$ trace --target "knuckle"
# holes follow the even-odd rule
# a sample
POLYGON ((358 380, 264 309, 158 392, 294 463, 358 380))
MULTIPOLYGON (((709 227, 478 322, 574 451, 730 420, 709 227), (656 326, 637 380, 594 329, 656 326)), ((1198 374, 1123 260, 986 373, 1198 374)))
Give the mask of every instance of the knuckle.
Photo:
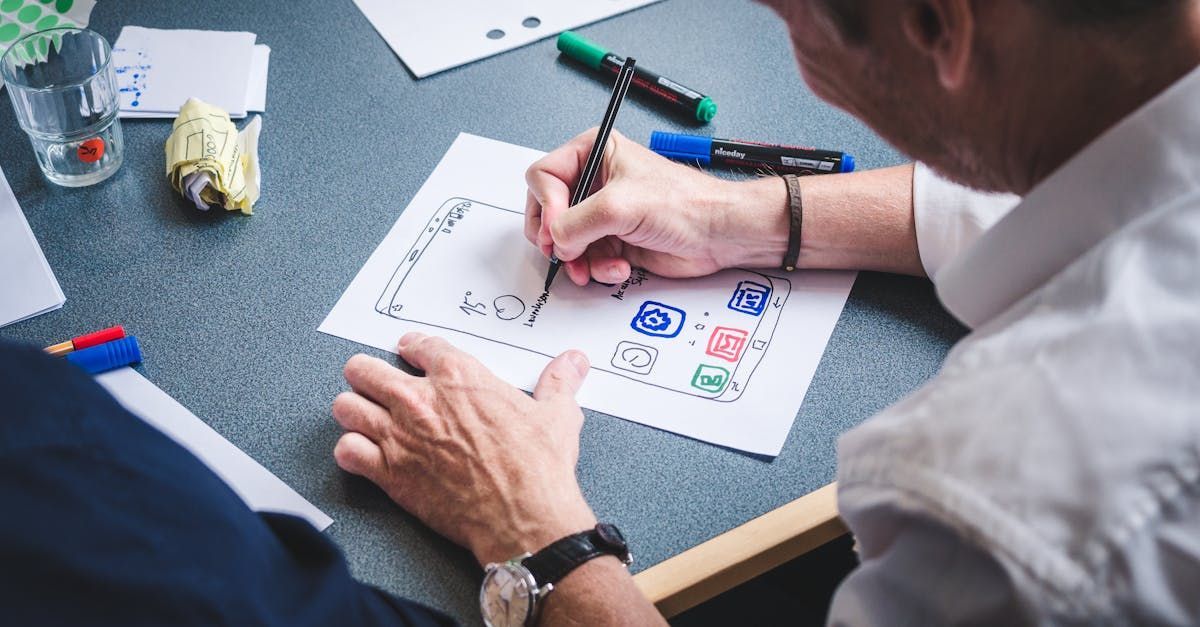
POLYGON ((532 188, 536 186, 538 182, 537 179, 539 174, 546 169, 549 156, 545 156, 532 163, 525 171, 525 179, 528 186, 532 188))
POLYGON ((459 370, 458 365, 459 359, 453 353, 447 352, 440 352, 431 359, 431 369, 439 373, 448 374, 454 374, 459 370))
POLYGON ((426 338, 421 341, 420 348, 421 352, 426 356, 426 363, 430 370, 442 370, 447 366, 452 365, 456 351, 444 338, 431 336, 426 338))
POLYGON ((397 379, 391 379, 385 386, 385 392, 390 400, 395 404, 405 408, 412 406, 416 400, 414 392, 411 385, 407 385, 403 380, 397 379))
POLYGON ((629 211, 624 204, 615 201, 611 195, 606 194, 596 198, 595 210, 590 217, 597 223, 609 223, 618 221, 624 217, 629 211))

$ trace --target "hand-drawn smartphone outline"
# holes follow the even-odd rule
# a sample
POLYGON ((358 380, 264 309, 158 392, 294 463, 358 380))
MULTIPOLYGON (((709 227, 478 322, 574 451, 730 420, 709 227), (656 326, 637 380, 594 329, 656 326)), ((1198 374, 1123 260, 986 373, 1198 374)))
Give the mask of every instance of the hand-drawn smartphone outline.
MULTIPOLYGON (((651 382, 602 362, 592 363, 592 369, 669 391, 719 402, 735 402, 748 386, 751 377, 769 348, 783 308, 791 294, 791 282, 787 279, 748 270, 738 270, 747 274, 750 280, 765 282, 771 288, 770 301, 761 315, 755 316, 754 330, 750 332, 741 358, 735 365, 718 359, 726 369, 733 367, 729 381, 720 393, 707 393, 694 388, 686 389, 682 386, 690 386, 690 381, 683 381, 678 388, 651 382), (765 340, 766 344, 761 348, 753 348, 757 340, 765 340), (765 328, 765 338, 759 332, 765 328)), ((430 219, 421 234, 396 269, 375 305, 375 310, 380 314, 403 321, 470 336, 529 352, 551 359, 555 356, 532 349, 449 326, 440 325, 403 316, 403 303, 396 302, 400 289, 427 247, 432 243, 438 234, 454 227, 449 221, 478 207, 505 212, 523 217, 523 213, 459 197, 446 200, 430 219)), ((625 339, 638 340, 638 337, 618 338, 618 342, 625 339)), ((708 363, 707 358, 696 364, 708 363)))

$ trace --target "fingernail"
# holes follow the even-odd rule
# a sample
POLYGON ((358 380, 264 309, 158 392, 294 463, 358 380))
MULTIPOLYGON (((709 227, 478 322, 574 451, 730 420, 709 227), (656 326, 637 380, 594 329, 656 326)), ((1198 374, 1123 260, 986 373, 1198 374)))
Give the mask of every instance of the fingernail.
POLYGON ((584 376, 588 373, 590 366, 589 362, 585 355, 577 351, 568 352, 568 359, 575 368, 580 376, 584 376))

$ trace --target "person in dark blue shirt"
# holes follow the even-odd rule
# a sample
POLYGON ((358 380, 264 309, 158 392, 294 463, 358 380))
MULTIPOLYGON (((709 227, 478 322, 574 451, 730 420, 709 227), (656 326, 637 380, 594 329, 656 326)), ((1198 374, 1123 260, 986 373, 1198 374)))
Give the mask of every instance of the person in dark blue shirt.
POLYGON ((32 348, 0 345, 0 578, 0 623, 7 625, 392 625, 435 626, 455 624, 448 616, 353 580, 337 547, 303 519, 287 515, 252 512, 235 493, 192 454, 121 407, 105 390, 76 368, 32 348))

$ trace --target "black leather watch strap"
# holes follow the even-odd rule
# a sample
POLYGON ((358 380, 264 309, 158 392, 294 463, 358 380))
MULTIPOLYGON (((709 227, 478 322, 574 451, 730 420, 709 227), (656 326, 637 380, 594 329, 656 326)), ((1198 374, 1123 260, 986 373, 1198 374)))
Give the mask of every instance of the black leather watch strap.
POLYGON ((538 585, 555 584, 576 568, 594 558, 606 555, 616 556, 627 565, 632 561, 624 538, 614 525, 600 522, 595 528, 562 538, 522 561, 522 565, 532 574, 538 585))

